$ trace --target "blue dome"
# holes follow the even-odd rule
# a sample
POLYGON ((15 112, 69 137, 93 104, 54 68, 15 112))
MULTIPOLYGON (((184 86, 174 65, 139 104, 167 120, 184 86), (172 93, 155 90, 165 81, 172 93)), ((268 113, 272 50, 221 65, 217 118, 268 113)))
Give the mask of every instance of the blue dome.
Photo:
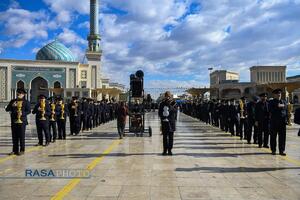
POLYGON ((37 52, 36 56, 36 60, 53 60, 71 62, 75 62, 76 60, 74 56, 70 50, 65 46, 61 43, 55 40, 55 41, 52 42, 43 47, 37 52))

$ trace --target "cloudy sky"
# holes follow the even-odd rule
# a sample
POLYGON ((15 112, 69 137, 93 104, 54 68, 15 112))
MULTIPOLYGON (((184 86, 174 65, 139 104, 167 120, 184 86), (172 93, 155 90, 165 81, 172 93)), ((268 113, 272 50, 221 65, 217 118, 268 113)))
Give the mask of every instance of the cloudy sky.
MULTIPOLYGON (((288 65, 288 75, 300 74, 300 0, 180 0, 101 0, 100 21, 103 55, 103 73, 114 81, 128 84, 128 75, 140 68, 145 71, 146 77, 146 87, 180 87, 205 86, 209 84, 208 75, 208 68, 233 70, 240 73, 241 81, 249 81, 249 67, 256 65, 288 65)), ((84 52, 87 46, 86 38, 89 31, 89 0, 0 0, 0 58, 34 59, 38 49, 56 38, 72 50, 80 62, 84 60, 84 52)))

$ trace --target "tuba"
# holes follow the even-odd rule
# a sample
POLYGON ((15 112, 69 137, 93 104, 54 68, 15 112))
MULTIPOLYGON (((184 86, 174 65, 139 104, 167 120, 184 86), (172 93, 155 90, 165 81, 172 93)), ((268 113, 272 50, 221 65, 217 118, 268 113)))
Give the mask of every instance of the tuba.
POLYGON ((55 105, 56 107, 55 103, 51 103, 51 110, 52 112, 50 121, 55 121, 55 105))
POLYGON ((46 120, 45 115, 46 100, 45 99, 41 99, 40 105, 41 111, 41 113, 42 117, 40 119, 41 121, 45 121, 46 120))
POLYGON ((14 122, 17 124, 21 124, 24 122, 21 120, 22 114, 22 109, 23 101, 18 101, 16 102, 17 112, 17 120, 14 122))
POLYGON ((65 119, 64 116, 65 111, 64 110, 65 104, 63 102, 61 105, 61 115, 60 119, 63 119, 61 120, 65 119))
POLYGON ((240 118, 243 119, 245 118, 244 113, 244 104, 242 100, 239 101, 240 111, 240 118))

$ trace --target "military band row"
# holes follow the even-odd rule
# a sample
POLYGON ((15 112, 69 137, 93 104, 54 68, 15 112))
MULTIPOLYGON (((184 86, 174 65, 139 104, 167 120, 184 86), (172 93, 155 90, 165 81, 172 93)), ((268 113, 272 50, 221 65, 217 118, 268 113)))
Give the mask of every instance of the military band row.
POLYGON ((48 98, 43 95, 38 96, 38 101, 32 110, 31 109, 30 102, 25 99, 26 90, 21 89, 17 89, 17 98, 10 101, 10 102, 6 107, 6 111, 10 113, 13 145, 13 150, 11 154, 20 155, 25 153, 25 131, 28 124, 27 116, 31 113, 35 115, 35 120, 38 138, 38 146, 48 146, 50 142, 54 142, 57 140, 66 140, 66 128, 67 118, 69 118, 70 126, 70 135, 78 135, 82 131, 88 131, 112 120, 116 119, 116 112, 118 105, 114 100, 110 101, 106 100, 98 101, 88 98, 79 98, 74 96, 70 102, 66 103, 62 97, 52 97, 48 98))
POLYGON ((223 99, 221 100, 201 101, 203 100, 183 103, 181 106, 182 111, 186 114, 196 118, 208 124, 218 127, 223 131, 228 132, 233 136, 239 136, 241 140, 246 140, 249 144, 252 142, 258 145, 259 148, 271 148, 272 154, 275 155, 277 146, 277 135, 278 137, 278 146, 280 155, 285 156, 286 136, 286 126, 289 120, 288 109, 286 101, 282 99, 282 89, 277 89, 273 91, 273 97, 271 98, 265 93, 260 94, 259 97, 254 96, 253 98, 248 99, 244 96, 237 101, 234 99, 227 100, 223 99))

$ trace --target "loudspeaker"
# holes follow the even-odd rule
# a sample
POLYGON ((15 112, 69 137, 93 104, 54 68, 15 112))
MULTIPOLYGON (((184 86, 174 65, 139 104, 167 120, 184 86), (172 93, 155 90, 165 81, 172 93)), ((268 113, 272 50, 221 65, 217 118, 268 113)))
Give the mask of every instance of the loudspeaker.
POLYGON ((138 79, 134 79, 136 80, 131 81, 132 97, 142 97, 143 93, 143 84, 142 80, 138 79))

